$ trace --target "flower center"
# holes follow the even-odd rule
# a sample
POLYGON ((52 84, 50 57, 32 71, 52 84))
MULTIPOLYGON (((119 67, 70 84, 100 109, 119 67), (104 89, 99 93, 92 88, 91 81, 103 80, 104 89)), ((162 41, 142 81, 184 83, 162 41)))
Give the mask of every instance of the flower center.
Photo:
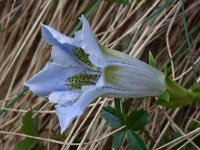
POLYGON ((66 85, 71 89, 75 90, 79 90, 84 86, 95 85, 100 76, 100 74, 80 74, 67 78, 66 85))

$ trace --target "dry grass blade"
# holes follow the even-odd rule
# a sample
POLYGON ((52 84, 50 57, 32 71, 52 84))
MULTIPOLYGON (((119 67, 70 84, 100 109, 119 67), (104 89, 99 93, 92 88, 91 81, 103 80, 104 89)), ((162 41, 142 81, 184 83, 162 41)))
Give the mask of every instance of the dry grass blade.
MULTIPOLYGON (((5 1, 0 1, 0 60, 0 109, 5 111, 1 114, 0 133, 0 149, 13 149, 18 142, 25 137, 38 139, 48 149, 87 149, 91 150, 96 149, 100 150, 111 149, 112 141, 112 135, 122 129, 111 130, 101 116, 101 109, 105 104, 113 105, 113 99, 106 99, 100 98, 90 105, 83 115, 77 118, 65 133, 61 137, 58 120, 55 114, 55 110, 53 105, 49 103, 47 97, 38 97, 28 90, 20 96, 18 94, 21 90, 25 81, 42 69, 45 64, 49 60, 51 48, 42 41, 40 31, 40 23, 48 24, 62 32, 69 35, 75 28, 78 24, 78 17, 83 13, 88 16, 94 32, 101 44, 124 52, 132 56, 147 62, 149 49, 156 58, 157 65, 161 68, 167 64, 173 79, 187 87, 190 88, 194 81, 192 68, 195 66, 197 78, 199 83, 200 53, 200 2, 193 0, 185 0, 184 5, 188 33, 190 39, 194 62, 191 62, 191 58, 188 52, 188 47, 183 26, 182 18, 181 1, 177 0, 165 0, 167 1, 155 0, 150 1, 144 0, 139 1, 134 0, 128 5, 121 5, 103 1, 96 2, 88 0, 83 1, 79 0, 74 1, 66 0, 62 0, 58 1, 54 0, 39 0, 31 1, 21 0, 5 1), (34 111, 34 116, 39 116, 39 135, 35 137, 21 133, 22 121, 23 116, 31 107, 34 111), (52 138, 60 137, 56 140, 52 138)), ((149 149, 181 149, 188 145, 195 149, 200 149, 200 145, 198 141, 200 137, 198 128, 188 130, 193 121, 200 119, 199 104, 195 103, 183 108, 175 109, 165 109, 153 106, 151 99, 147 99, 141 104, 134 100, 125 101, 124 106, 127 112, 136 107, 145 108, 151 112, 150 119, 145 131, 140 133, 148 144, 149 149), (163 144, 163 138, 166 134, 170 140, 163 144), (176 139, 171 137, 177 132, 180 134, 176 139), (144 133, 148 132, 149 137, 144 133)), ((129 149, 126 142, 121 148, 125 150, 129 149)))

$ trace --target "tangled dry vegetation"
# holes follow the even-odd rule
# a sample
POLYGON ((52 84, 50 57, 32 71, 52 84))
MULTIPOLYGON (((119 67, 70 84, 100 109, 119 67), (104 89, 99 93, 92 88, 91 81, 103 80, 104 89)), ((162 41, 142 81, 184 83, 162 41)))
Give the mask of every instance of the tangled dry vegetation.
MULTIPOLYGON (((51 47, 41 40, 40 25, 41 22, 52 26, 64 33, 69 35, 73 31, 79 27, 78 17, 83 13, 88 17, 94 32, 100 43, 108 47, 120 50, 132 56, 147 62, 149 50, 155 56, 157 65, 161 68, 167 64, 170 69, 171 77, 178 82, 188 88, 193 84, 195 80, 200 81, 199 75, 200 61, 200 0, 187 0, 184 2, 185 10, 183 14, 181 0, 154 0, 150 1, 146 0, 133 0, 130 5, 124 5, 114 4, 106 1, 74 0, 28 0, 0 0, 0 105, 1 109, 0 128, 0 149, 4 150, 13 149, 17 142, 28 136, 21 132, 22 118, 31 107, 34 111, 34 116, 39 116, 39 136, 32 137, 39 140, 49 149, 96 149, 100 150, 111 149, 112 135, 115 131, 111 130, 101 116, 101 108, 106 104, 112 105, 113 100, 100 98, 93 103, 82 116, 78 118, 62 136, 62 138, 52 139, 51 136, 59 135, 60 131, 58 121, 54 111, 54 106, 48 102, 48 99, 44 97, 38 97, 29 91, 23 92, 23 83, 32 76, 42 69, 45 64, 49 60, 51 47), (184 28, 184 13, 187 21, 187 30, 191 41, 188 43, 184 28)), ((174 109, 168 109, 153 105, 152 99, 148 98, 142 102, 132 99, 125 102, 124 107, 127 112, 135 108, 145 108, 151 113, 149 122, 144 131, 140 133, 144 138, 150 149, 182 149, 186 144, 190 144, 191 149, 200 149, 199 136, 200 138, 200 128, 195 128, 189 131, 188 126, 193 122, 199 123, 200 115, 200 106, 197 102, 185 107, 174 109), (171 140, 164 142, 163 137, 167 135, 171 140), (178 139, 173 138, 173 133, 179 133, 178 139)), ((125 142, 122 149, 128 149, 127 143, 125 142)))

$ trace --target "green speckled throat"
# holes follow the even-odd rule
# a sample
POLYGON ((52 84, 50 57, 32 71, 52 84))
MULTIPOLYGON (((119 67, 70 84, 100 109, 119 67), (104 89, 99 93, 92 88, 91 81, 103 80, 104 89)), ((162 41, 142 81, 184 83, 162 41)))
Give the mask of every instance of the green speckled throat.
POLYGON ((83 49, 81 48, 74 48, 73 51, 75 57, 81 61, 81 62, 90 66, 94 66, 93 65, 89 59, 89 55, 85 53, 83 49))
POLYGON ((70 88, 74 90, 79 90, 84 86, 95 85, 100 76, 99 74, 80 74, 67 78, 66 83, 66 85, 70 88))

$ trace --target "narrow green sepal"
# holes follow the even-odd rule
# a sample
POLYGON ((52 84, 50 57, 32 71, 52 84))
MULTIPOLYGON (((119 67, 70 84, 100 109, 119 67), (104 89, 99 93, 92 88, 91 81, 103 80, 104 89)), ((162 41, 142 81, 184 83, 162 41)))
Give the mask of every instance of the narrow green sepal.
POLYGON ((156 65, 154 57, 152 53, 151 52, 150 50, 149 53, 149 65, 152 66, 152 67, 157 69, 157 65, 156 65))
POLYGON ((155 102, 156 105, 159 105, 170 108, 175 108, 184 106, 188 104, 189 103, 184 103, 186 102, 182 101, 182 99, 177 99, 179 98, 175 99, 171 99, 170 97, 169 102, 166 101, 162 99, 157 99, 155 102))
POLYGON ((159 98, 162 100, 169 102, 170 97, 168 91, 166 90, 164 90, 161 94, 159 98))

